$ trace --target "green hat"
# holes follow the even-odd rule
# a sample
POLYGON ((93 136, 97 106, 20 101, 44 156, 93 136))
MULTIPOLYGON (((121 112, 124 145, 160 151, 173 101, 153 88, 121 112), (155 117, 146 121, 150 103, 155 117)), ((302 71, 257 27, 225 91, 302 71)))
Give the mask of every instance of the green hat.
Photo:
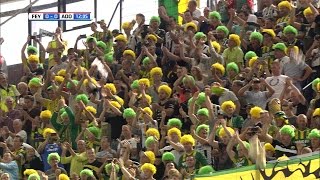
POLYGON ((150 58, 149 57, 145 57, 142 62, 143 66, 145 66, 150 63, 150 58))
POLYGON ((126 118, 131 118, 136 117, 136 115, 135 111, 131 108, 126 108, 125 110, 124 108, 123 117, 126 118))
POLYGON ((251 42, 253 39, 257 39, 261 44, 263 41, 263 35, 259 32, 253 32, 250 34, 250 38, 249 38, 251 42))
POLYGON ((113 52, 110 52, 104 55, 104 60, 109 63, 112 63, 114 59, 113 56, 113 52))
MULTIPOLYGON (((244 141, 243 140, 244 145, 247 150, 249 150, 250 146, 250 144, 248 142, 244 141)), ((240 146, 240 145, 238 143, 237 148, 238 151, 240 146)))
POLYGON ((278 43, 274 45, 273 48, 273 49, 277 49, 285 52, 287 48, 285 44, 283 43, 278 43))
MULTIPOLYGON (((69 81, 66 86, 68 89, 71 89, 71 85, 72 85, 69 81)), ((80 81, 74 80, 71 81, 77 86, 79 82, 80 81)))
POLYGON ((298 34, 298 33, 297 29, 290 25, 289 25, 285 27, 283 31, 285 35, 286 34, 291 33, 295 34, 296 37, 298 34))
POLYGON ((172 118, 168 120, 167 124, 170 128, 171 127, 177 126, 180 130, 182 126, 182 123, 180 119, 176 118, 172 118))
POLYGON ((199 134, 199 131, 202 129, 207 129, 208 132, 209 130, 209 125, 203 124, 199 125, 196 129, 196 134, 199 134))
POLYGON ((308 136, 308 139, 315 138, 320 138, 320 131, 318 129, 315 129, 311 130, 311 131, 308 136))
POLYGON ((150 20, 150 25, 152 21, 158 21, 156 22, 160 24, 161 21, 159 16, 152 16, 150 20))
POLYGON ((89 100, 87 95, 84 94, 80 94, 76 96, 76 101, 82 101, 86 106, 89 102, 89 100))
POLYGON ((32 51, 34 51, 36 55, 37 53, 38 55, 38 49, 35 47, 30 45, 30 46, 27 47, 27 52, 32 51))
POLYGON ((281 118, 288 119, 286 115, 283 111, 279 111, 274 114, 275 118, 281 118))
POLYGON ((215 171, 211 165, 208 165, 201 167, 198 172, 198 175, 205 175, 214 173, 215 171))
POLYGON ((245 55, 245 57, 244 57, 246 61, 248 61, 253 57, 257 57, 256 53, 253 51, 248 51, 245 55))
POLYGON ((223 87, 219 87, 213 86, 212 85, 211 92, 216 95, 221 95, 224 91, 225 89, 223 87))
POLYGON ((149 136, 145 141, 145 145, 146 147, 150 147, 151 144, 155 142, 155 138, 153 136, 149 136))
POLYGON ((197 111, 197 115, 203 115, 209 117, 209 112, 207 108, 202 108, 197 111))
POLYGON ((134 80, 131 85, 131 89, 139 89, 139 80, 134 80))
POLYGON ((205 38, 206 40, 207 36, 202 32, 197 32, 194 37, 194 38, 198 40, 199 39, 205 38))
POLYGON ((90 41, 95 41, 93 42, 97 43, 97 41, 95 37, 89 36, 88 38, 87 36, 86 42, 88 43, 90 41))
POLYGON ((107 48, 107 45, 102 41, 98 41, 97 43, 97 47, 99 47, 103 49, 104 52, 107 48))
POLYGON ((169 152, 165 152, 162 156, 162 161, 174 161, 175 159, 175 157, 173 153, 169 152))
POLYGON ((234 62, 230 62, 232 63, 228 63, 226 68, 227 70, 228 71, 232 69, 233 70, 237 73, 239 73, 239 69, 238 65, 234 62))
MULTIPOLYGON (((107 174, 111 174, 110 173, 112 169, 112 165, 113 164, 109 163, 105 165, 105 170, 107 174)), ((115 164, 115 169, 116 173, 118 173, 120 169, 120 168, 118 164, 115 164)))
POLYGON ((85 175, 92 177, 94 176, 93 171, 89 169, 83 169, 82 171, 81 169, 80 176, 85 175))
POLYGON ((202 105, 205 101, 206 99, 205 94, 206 93, 203 92, 199 93, 198 97, 195 103, 198 105, 202 105))
POLYGON ((218 18, 216 19, 221 20, 221 16, 219 12, 215 11, 213 11, 209 13, 209 18, 218 18))
POLYGON ((58 162, 60 162, 60 155, 57 153, 50 153, 47 158, 48 165, 49 163, 50 165, 50 161, 53 157, 57 158, 58 162))
POLYGON ((280 129, 280 133, 282 134, 286 134, 290 136, 292 139, 295 135, 295 131, 294 128, 290 125, 285 125, 280 129))
POLYGON ((216 31, 220 31, 224 32, 224 33, 227 37, 229 35, 229 31, 227 27, 225 26, 218 26, 216 29, 216 31))

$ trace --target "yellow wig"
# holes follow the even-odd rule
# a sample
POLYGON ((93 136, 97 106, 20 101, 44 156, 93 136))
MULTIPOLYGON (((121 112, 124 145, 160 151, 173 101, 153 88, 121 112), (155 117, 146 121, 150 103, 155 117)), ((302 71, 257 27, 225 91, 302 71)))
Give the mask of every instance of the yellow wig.
POLYGON ((62 76, 55 76, 54 80, 59 83, 62 83, 64 81, 64 77, 62 76))
POLYGON ((221 45, 216 41, 212 41, 211 44, 214 49, 215 49, 218 54, 220 53, 221 49, 221 45))
POLYGON ((43 119, 51 119, 52 115, 51 111, 47 110, 45 110, 40 113, 40 118, 43 119))
POLYGON ((147 113, 148 115, 152 117, 153 116, 153 112, 150 107, 145 107, 144 109, 143 107, 143 112, 147 113))
POLYGON ((257 61, 258 57, 253 57, 249 60, 248 64, 251 69, 256 61, 257 61))
POLYGON ((162 78, 163 74, 162 69, 159 67, 155 67, 151 69, 150 71, 150 75, 151 79, 155 74, 159 74, 162 78))
POLYGON ((180 129, 173 127, 175 128, 170 128, 167 133, 168 136, 171 136, 171 134, 176 133, 178 136, 180 140, 181 136, 181 132, 180 129))
POLYGON ((40 59, 39 61, 39 56, 35 55, 33 55, 33 54, 29 56, 28 59, 29 64, 30 62, 34 62, 39 63, 40 59))
POLYGON ((251 117, 256 118, 260 118, 260 114, 263 110, 263 109, 257 106, 254 106, 256 107, 252 107, 250 110, 250 113, 251 117))
POLYGON ((231 40, 235 42, 237 46, 240 46, 241 42, 240 37, 238 35, 234 34, 230 34, 229 36, 229 40, 231 40))
POLYGON ((62 70, 58 71, 57 75, 60 76, 65 77, 66 75, 66 70, 64 69, 60 69, 62 70))
POLYGON ((320 108, 316 108, 313 113, 312 116, 313 117, 320 116, 320 108))
POLYGON ((115 101, 110 101, 110 104, 118 109, 122 108, 121 107, 121 104, 119 102, 115 101))
POLYGON ((180 140, 181 145, 182 144, 191 143, 193 147, 194 145, 195 147, 195 139, 191 136, 193 135, 187 134, 183 136, 182 136, 180 140))
POLYGON ((88 111, 94 115, 98 112, 97 111, 93 106, 87 106, 86 109, 88 111))
POLYGON ((108 83, 104 85, 104 88, 109 89, 112 94, 115 95, 117 91, 115 85, 112 83, 108 83))
MULTIPOLYGON (((219 132, 218 134, 220 138, 225 137, 223 136, 227 136, 227 134, 224 129, 225 128, 221 128, 220 127, 219 132)), ((234 129, 230 127, 227 127, 227 128, 231 135, 234 135, 235 133, 234 129)))
POLYGON ((122 27, 121 25, 122 29, 132 29, 133 27, 132 28, 132 23, 130 22, 126 22, 122 23, 122 27))
POLYGON ((158 40, 156 36, 152 34, 148 34, 146 37, 146 39, 150 39, 154 41, 156 43, 157 43, 157 39, 158 40))
POLYGON ((151 164, 154 164, 155 160, 155 154, 151 151, 145 151, 144 154, 147 158, 148 157, 149 160, 151 164))
POLYGON ((212 68, 214 68, 220 71, 223 76, 225 73, 225 68, 222 64, 218 63, 214 63, 213 65, 212 63, 212 68))
POLYGON ((155 137, 159 140, 160 138, 160 134, 158 130, 159 129, 153 128, 149 128, 146 132, 146 137, 154 136, 155 137))
POLYGON ((133 57, 135 60, 136 56, 135 52, 129 49, 130 50, 125 50, 123 53, 123 57, 125 55, 129 55, 133 57))
POLYGON ((273 29, 264 29, 263 28, 262 33, 266 33, 270 35, 270 37, 271 35, 273 39, 276 35, 273 29))
POLYGON ((231 101, 226 101, 222 103, 221 106, 222 111, 224 111, 225 112, 228 106, 231 106, 234 110, 236 107, 236 105, 231 101))
POLYGON ((278 8, 280 8, 284 7, 289 9, 290 11, 292 7, 291 3, 285 0, 283 1, 278 4, 278 8))
POLYGON ((143 171, 145 170, 149 170, 153 173, 151 174, 155 174, 157 169, 156 168, 153 164, 149 163, 145 163, 141 166, 141 170, 143 171))
POLYGON ((313 13, 310 7, 306 8, 303 12, 304 16, 313 15, 313 13))
POLYGON ((187 32, 188 28, 191 27, 195 29, 196 32, 197 30, 197 25, 193 22, 188 22, 190 23, 186 23, 184 29, 185 32, 187 32))
POLYGON ((120 97, 116 95, 112 96, 115 98, 118 103, 122 106, 124 105, 124 100, 120 97))
POLYGON ((32 169, 26 169, 23 173, 24 176, 28 176, 32 174, 38 174, 38 172, 36 170, 32 169))
POLYGON ((59 176, 59 180, 70 180, 70 178, 65 174, 60 174, 59 176))
POLYGON ((269 143, 266 143, 264 146, 264 147, 266 151, 270 151, 275 152, 275 148, 269 143))
POLYGON ((169 98, 171 96, 172 90, 168 85, 161 85, 158 89, 158 93, 160 93, 160 91, 165 91, 165 92, 168 96, 169 98))
POLYGON ((53 129, 49 128, 45 128, 42 135, 43 135, 44 138, 47 138, 48 134, 52 134, 57 132, 53 129))
MULTIPOLYGON (((146 94, 145 93, 145 97, 146 99, 148 104, 150 105, 152 102, 152 97, 150 95, 146 94)), ((142 98, 142 95, 139 95, 138 97, 139 99, 142 98)))
POLYGON ((143 84, 147 87, 145 88, 149 88, 150 87, 150 83, 149 79, 145 78, 142 78, 138 80, 138 81, 139 84, 143 84))

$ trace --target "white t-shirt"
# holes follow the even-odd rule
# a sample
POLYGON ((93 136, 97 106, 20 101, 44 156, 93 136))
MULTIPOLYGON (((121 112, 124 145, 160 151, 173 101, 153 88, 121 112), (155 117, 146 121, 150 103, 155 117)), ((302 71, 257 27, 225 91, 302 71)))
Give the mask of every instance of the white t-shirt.
POLYGON ((275 91, 275 92, 269 99, 269 100, 274 98, 278 98, 280 97, 283 90, 285 86, 286 82, 286 78, 287 78, 289 77, 285 75, 281 75, 279 76, 275 76, 267 77, 266 80, 267 84, 271 86, 275 91))

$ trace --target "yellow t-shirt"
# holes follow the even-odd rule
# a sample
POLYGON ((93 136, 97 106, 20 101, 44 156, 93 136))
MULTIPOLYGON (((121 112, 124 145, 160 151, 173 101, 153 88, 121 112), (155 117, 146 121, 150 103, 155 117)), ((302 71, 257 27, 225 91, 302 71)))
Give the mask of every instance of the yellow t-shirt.
POLYGON ((43 104, 44 107, 46 107, 46 109, 52 112, 52 113, 57 112, 59 111, 58 106, 59 106, 59 102, 60 98, 58 98, 54 100, 46 99, 45 100, 43 104))
MULTIPOLYGON (((55 63, 53 60, 53 53, 49 53, 49 68, 53 66, 55 63)), ((57 48, 57 41, 55 40, 53 40, 49 42, 48 47, 51 48, 57 48)), ((66 55, 67 53, 67 41, 62 41, 62 42, 64 46, 64 50, 62 51, 62 55, 66 55)))

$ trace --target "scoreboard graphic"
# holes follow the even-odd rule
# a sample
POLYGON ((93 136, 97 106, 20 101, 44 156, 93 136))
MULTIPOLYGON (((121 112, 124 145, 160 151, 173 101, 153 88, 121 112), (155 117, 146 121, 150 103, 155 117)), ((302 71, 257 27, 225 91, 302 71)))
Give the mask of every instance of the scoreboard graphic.
POLYGON ((28 16, 29 20, 34 21, 90 21, 92 20, 90 16, 91 13, 89 12, 68 12, 64 13, 46 12, 32 12, 34 13, 29 13, 28 16))

